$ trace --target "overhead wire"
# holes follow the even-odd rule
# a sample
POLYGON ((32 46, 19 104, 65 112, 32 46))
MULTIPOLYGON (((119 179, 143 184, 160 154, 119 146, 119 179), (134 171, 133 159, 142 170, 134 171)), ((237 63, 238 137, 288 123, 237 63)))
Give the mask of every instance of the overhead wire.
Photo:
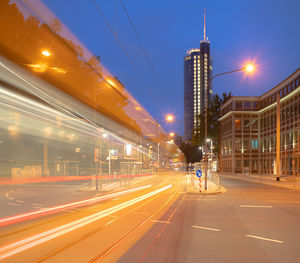
POLYGON ((158 100, 148 87, 145 82, 137 68, 135 66, 125 48, 118 37, 118 35, 117 33, 112 27, 101 10, 99 6, 96 1, 97 0, 91 0, 96 8, 97 11, 104 21, 106 25, 110 31, 113 35, 122 51, 124 53, 128 60, 131 66, 137 74, 144 87, 145 87, 151 96, 154 100, 155 104, 160 108, 161 106, 162 105, 158 104, 158 100))
POLYGON ((167 100, 167 97, 162 87, 158 77, 151 62, 149 57, 144 46, 138 33, 135 26, 134 25, 133 21, 130 16, 124 3, 123 0, 120 0, 121 4, 122 7, 128 19, 132 29, 139 44, 145 57, 148 64, 157 83, 161 93, 164 99, 167 100))

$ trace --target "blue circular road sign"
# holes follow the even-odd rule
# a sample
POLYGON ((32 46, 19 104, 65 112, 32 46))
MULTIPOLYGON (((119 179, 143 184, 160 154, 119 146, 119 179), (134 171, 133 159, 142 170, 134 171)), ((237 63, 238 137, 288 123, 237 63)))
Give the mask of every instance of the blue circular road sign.
POLYGON ((196 171, 197 178, 198 176, 200 178, 202 175, 202 171, 200 169, 196 171))

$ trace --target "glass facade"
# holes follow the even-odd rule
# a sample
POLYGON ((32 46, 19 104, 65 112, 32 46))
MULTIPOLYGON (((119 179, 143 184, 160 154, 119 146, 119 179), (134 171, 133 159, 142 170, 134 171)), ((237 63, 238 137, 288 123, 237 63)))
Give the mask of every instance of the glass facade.
POLYGON ((209 81, 211 71, 210 48, 210 43, 207 41, 201 41, 200 45, 200 49, 191 49, 187 51, 187 54, 184 59, 184 140, 191 140, 193 133, 200 133, 200 124, 201 126, 199 115, 205 111, 205 92, 207 92, 209 98, 211 95, 211 91, 209 81))
POLYGON ((280 137, 281 173, 283 176, 300 175, 300 146, 299 142, 300 130, 300 88, 299 84, 300 74, 300 68, 280 84, 260 97, 244 97, 244 99, 233 97, 221 108, 222 116, 220 119, 221 125, 221 132, 220 136, 221 142, 221 150, 220 163, 221 171, 226 173, 261 174, 269 175, 274 174, 274 164, 276 157, 276 138, 277 104, 276 95, 280 93, 280 137), (228 151, 228 145, 231 140, 235 142, 233 152, 228 151), (238 166, 236 161, 242 159, 245 161, 238 166), (234 123, 234 129, 231 128, 234 123))

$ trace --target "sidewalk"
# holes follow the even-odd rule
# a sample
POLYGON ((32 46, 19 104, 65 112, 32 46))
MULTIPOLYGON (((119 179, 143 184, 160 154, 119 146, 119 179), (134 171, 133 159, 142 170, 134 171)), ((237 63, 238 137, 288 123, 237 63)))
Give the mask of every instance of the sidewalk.
POLYGON ((280 177, 280 181, 276 181, 276 176, 255 175, 240 175, 226 174, 218 173, 219 176, 224 178, 228 178, 240 180, 243 180, 256 183, 260 183, 274 186, 286 188, 300 191, 300 177, 298 176, 290 176, 280 177))

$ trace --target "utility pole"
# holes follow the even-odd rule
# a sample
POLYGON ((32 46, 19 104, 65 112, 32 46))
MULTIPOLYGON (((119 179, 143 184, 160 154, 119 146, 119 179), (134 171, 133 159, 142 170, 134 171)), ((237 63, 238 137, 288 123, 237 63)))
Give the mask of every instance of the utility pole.
POLYGON ((276 136, 276 174, 276 181, 280 181, 280 146, 280 93, 278 90, 277 97, 277 119, 276 136))

